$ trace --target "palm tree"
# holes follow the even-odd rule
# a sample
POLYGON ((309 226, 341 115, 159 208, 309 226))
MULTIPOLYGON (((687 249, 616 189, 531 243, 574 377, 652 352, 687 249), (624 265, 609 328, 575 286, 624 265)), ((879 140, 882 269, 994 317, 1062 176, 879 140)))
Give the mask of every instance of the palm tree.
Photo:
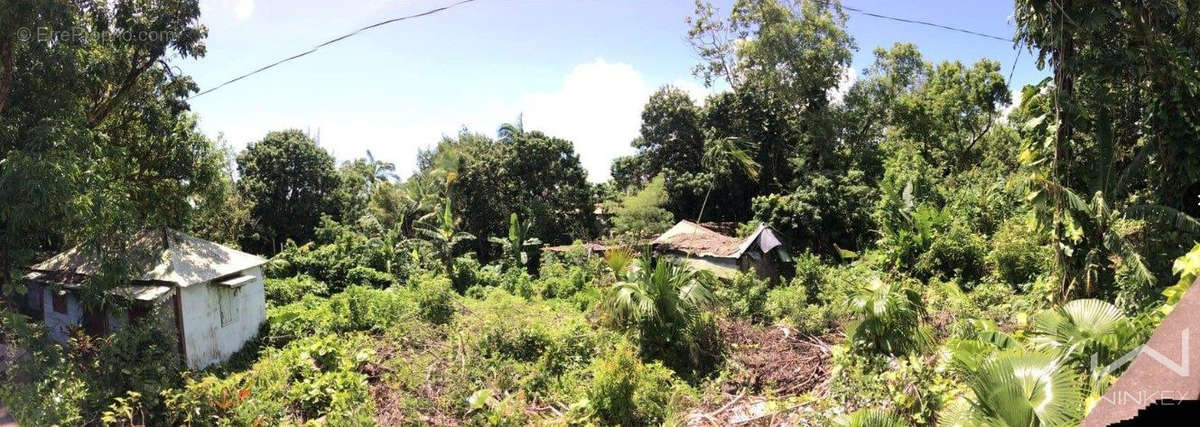
POLYGON ((624 247, 610 249, 604 252, 604 258, 605 262, 613 273, 615 279, 619 281, 626 280, 627 276, 626 274, 635 259, 633 251, 630 248, 624 247))
MULTIPOLYGON (((702 162, 704 167, 710 171, 714 171, 726 167, 734 167, 741 171, 753 180, 757 180, 760 165, 752 159, 748 153, 757 149, 755 144, 742 141, 735 137, 713 139, 707 144, 702 162)), ((701 223, 704 211, 711 192, 716 185, 715 178, 707 190, 696 222, 701 223)))
POLYGON ((625 329, 634 328, 640 332, 644 350, 661 351, 680 345, 684 346, 693 362, 699 358, 696 338, 701 331, 701 314, 713 304, 713 294, 708 284, 714 280, 710 274, 689 269, 682 265, 662 259, 656 260, 646 257, 640 260, 640 267, 630 272, 629 280, 617 282, 610 287, 600 307, 603 321, 610 326, 625 329))
POLYGON ((976 367, 966 367, 963 373, 970 395, 950 403, 939 416, 938 424, 952 426, 998 426, 1023 427, 1075 425, 1082 415, 1084 399, 1080 386, 1079 376, 1065 358, 1055 353, 1014 350, 1001 352, 987 359, 976 367))
POLYGON ((387 182, 398 178, 395 164, 391 162, 385 162, 377 160, 371 151, 367 149, 366 154, 366 165, 369 172, 367 178, 369 187, 374 188, 378 183, 387 182))
POLYGON ((499 128, 497 132, 498 139, 502 142, 511 143, 524 134, 523 119, 523 114, 519 114, 515 122, 502 124, 499 128))
POLYGON ((928 332, 922 327, 921 318, 924 314, 923 305, 918 292, 910 288, 894 285, 876 278, 860 288, 850 300, 849 308, 859 319, 858 324, 853 328, 852 341, 857 348, 888 354, 900 354, 913 350, 919 350, 929 343, 928 332))
POLYGON ((532 222, 521 223, 517 214, 515 212, 510 214, 510 220, 508 236, 504 238, 494 236, 489 238, 490 242, 495 243, 501 246, 504 260, 505 258, 511 267, 523 266, 528 263, 528 249, 539 247, 542 243, 537 237, 527 237, 528 231, 532 226, 532 222))
POLYGON ((450 201, 446 200, 443 211, 437 224, 422 222, 418 224, 417 231, 429 245, 442 264, 446 274, 453 276, 454 249, 458 244, 475 239, 473 235, 469 233, 458 231, 450 207, 450 201))
MULTIPOLYGON (((1133 330, 1128 319, 1119 308, 1109 302, 1093 299, 1081 299, 1069 302, 1061 306, 1038 313, 1035 317, 1032 326, 1030 343, 1036 348, 1061 352, 1067 357, 1086 363, 1094 356, 1098 362, 1108 363, 1125 350, 1123 346, 1132 341, 1133 330)), ((1093 373, 1095 381, 1108 372, 1101 371, 1093 373)))
POLYGON ((892 413, 877 409, 871 408, 858 410, 848 415, 837 424, 847 427, 905 427, 909 425, 907 421, 900 417, 892 413))

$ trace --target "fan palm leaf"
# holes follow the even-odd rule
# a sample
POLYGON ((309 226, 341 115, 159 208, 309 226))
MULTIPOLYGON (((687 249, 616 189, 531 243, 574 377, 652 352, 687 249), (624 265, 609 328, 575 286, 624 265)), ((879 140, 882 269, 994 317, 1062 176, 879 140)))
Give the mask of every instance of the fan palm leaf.
POLYGON ((910 425, 907 421, 900 417, 892 413, 877 409, 871 408, 866 409, 861 409, 852 413, 847 417, 840 424, 846 427, 904 427, 910 425))
POLYGON ((981 424, 1005 426, 1051 426, 1074 425, 1082 415, 1083 395, 1079 386, 1079 376, 1063 358, 1052 353, 1040 352, 1015 351, 1001 353, 966 374, 966 382, 974 397, 968 398, 971 407, 967 418, 981 424))
POLYGON ((1098 346, 1115 346, 1116 334, 1128 320, 1118 307, 1105 301, 1094 299, 1073 300, 1054 309, 1044 311, 1035 316, 1033 324, 1031 342, 1039 348, 1067 351, 1077 354, 1099 350, 1098 346))

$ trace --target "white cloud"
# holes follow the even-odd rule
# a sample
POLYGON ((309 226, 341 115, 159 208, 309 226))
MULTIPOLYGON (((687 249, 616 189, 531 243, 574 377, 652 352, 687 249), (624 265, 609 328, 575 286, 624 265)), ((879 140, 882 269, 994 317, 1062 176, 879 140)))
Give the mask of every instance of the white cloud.
POLYGON ((692 100, 699 105, 704 105, 709 95, 715 93, 712 89, 694 81, 679 79, 670 84, 688 93, 692 100))
POLYGON ((640 125, 640 113, 650 92, 641 75, 629 64, 611 63, 598 59, 593 62, 576 66, 563 80, 563 86, 555 92, 526 94, 520 99, 519 110, 523 112, 524 124, 527 129, 535 129, 573 141, 591 181, 603 181, 609 177, 609 167, 614 157, 632 153, 631 140, 637 136, 640 125))
POLYGON ((250 17, 254 13, 255 4, 254 0, 232 0, 232 7, 234 18, 238 21, 244 21, 250 17))
MULTIPOLYGON (((311 111, 300 114, 263 112, 251 116, 220 111, 201 111, 201 126, 211 137, 222 131, 229 144, 239 151, 247 142, 260 139, 267 131, 291 128, 297 128, 320 134, 321 144, 343 161, 363 156, 368 149, 379 159, 394 162, 403 177, 414 170, 417 150, 433 146, 445 135, 454 135, 465 127, 472 131, 492 135, 501 123, 512 121, 521 113, 526 130, 537 130, 572 141, 590 180, 600 182, 609 179, 612 160, 619 156, 634 153, 629 143, 638 135, 642 108, 650 95, 660 85, 650 84, 630 65, 597 60, 574 67, 563 79, 560 87, 551 91, 527 93, 512 101, 493 101, 462 107, 449 106, 432 111, 419 105, 402 106, 386 111, 311 111)), ((710 91, 695 82, 680 79, 670 83, 690 93, 695 101, 701 102, 710 91)))

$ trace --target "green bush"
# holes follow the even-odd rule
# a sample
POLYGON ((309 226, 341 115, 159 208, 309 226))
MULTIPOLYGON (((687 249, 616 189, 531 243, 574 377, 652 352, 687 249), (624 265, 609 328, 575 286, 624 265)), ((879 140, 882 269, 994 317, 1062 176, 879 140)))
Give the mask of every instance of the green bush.
POLYGON ((271 306, 279 306, 294 303, 307 295, 328 296, 328 286, 324 283, 304 274, 281 279, 269 278, 264 280, 266 300, 271 306))
POLYGON ((664 423, 673 412, 680 397, 685 397, 691 392, 687 385, 674 376, 670 370, 658 363, 644 364, 638 359, 633 348, 627 345, 621 345, 611 352, 595 360, 592 366, 593 379, 586 392, 589 405, 595 416, 608 425, 656 425, 664 423))
POLYGON ((126 325, 107 337, 91 337, 81 333, 72 336, 65 347, 43 339, 30 339, 25 344, 28 355, 6 366, 3 378, 26 378, 30 381, 0 381, 0 398, 11 411, 16 421, 23 425, 62 425, 83 424, 90 420, 96 420, 118 397, 141 396, 132 404, 145 414, 136 421, 152 424, 162 423, 161 414, 166 410, 161 395, 162 391, 181 383, 180 364, 174 338, 152 323, 126 325))
POLYGON ((793 285, 799 285, 805 287, 808 292, 806 298, 810 301, 814 301, 822 291, 826 285, 826 272, 829 268, 820 257, 810 252, 807 252, 793 257, 794 263, 794 276, 790 283, 793 285))
POLYGON ((419 278, 414 292, 415 302, 422 319, 435 324, 444 324, 450 321, 454 315, 457 295, 451 287, 451 281, 444 277, 434 277, 424 276, 419 278))
POLYGON ((388 273, 376 270, 373 268, 365 266, 356 266, 347 271, 347 281, 352 284, 366 285, 376 288, 386 288, 397 283, 396 277, 388 273))
MULTIPOLYGON (((810 304, 808 297, 808 291, 805 286, 798 284, 787 285, 773 289, 768 293, 764 307, 764 311, 768 319, 773 320, 781 320, 801 310, 810 304)), ((797 281, 793 279, 793 283, 797 281)))
POLYGON ((960 278, 965 283, 972 283, 979 280, 985 273, 985 259, 987 252, 985 241, 980 235, 972 232, 964 226, 956 224, 948 228, 945 232, 936 234, 927 250, 917 258, 915 271, 918 277, 925 279, 932 277, 947 279, 954 277, 960 278))
POLYGON ((308 296, 295 303, 268 309, 265 340, 268 344, 278 346, 301 337, 341 332, 382 330, 404 318, 417 312, 416 300, 412 295, 412 291, 406 289, 382 290, 358 286, 351 286, 341 293, 325 298, 308 296))
POLYGON ((987 256, 987 263, 991 265, 995 275, 1006 283, 1016 285, 1030 283, 1039 275, 1049 271, 1053 255, 1049 247, 1042 244, 1038 233, 1026 226, 1022 220, 1010 220, 1002 225, 999 231, 991 237, 990 244, 991 250, 987 256))
MULTIPOLYGON (((830 306, 817 303, 810 303, 808 299, 809 292, 805 286, 796 284, 770 290, 765 305, 765 312, 768 319, 781 321, 795 328, 799 333, 816 336, 826 334, 834 325, 835 315, 830 306)), ((798 280, 793 280, 794 284, 798 280)))
POLYGON ((369 340, 360 335, 319 335, 297 340, 280 349, 270 349, 247 371, 220 378, 211 374, 197 379, 188 379, 184 387, 165 393, 173 424, 272 425, 303 423, 308 420, 321 420, 325 423, 337 425, 371 424, 375 408, 363 369, 374 356, 369 340))
POLYGON ((771 286, 768 279, 759 279, 754 271, 748 272, 739 272, 729 281, 720 280, 714 292, 717 299, 732 315, 758 322, 765 320, 764 307, 767 301, 767 296, 771 286))

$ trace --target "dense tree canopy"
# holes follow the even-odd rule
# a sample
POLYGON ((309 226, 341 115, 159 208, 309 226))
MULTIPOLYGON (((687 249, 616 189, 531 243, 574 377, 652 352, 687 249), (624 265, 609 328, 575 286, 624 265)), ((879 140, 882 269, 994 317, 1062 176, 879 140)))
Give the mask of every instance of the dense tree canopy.
POLYGON ((244 237, 243 246, 260 253, 274 253, 289 239, 301 244, 311 241, 322 216, 331 215, 340 218, 345 200, 339 196, 341 178, 334 167, 334 158, 301 130, 286 130, 268 133, 262 140, 250 143, 237 159, 239 176, 238 189, 243 198, 252 204, 250 232, 244 237))
POLYGON ((489 254, 486 237, 507 236, 510 214, 515 213, 530 223, 529 233, 549 243, 561 243, 590 236, 595 230, 595 203, 583 168, 571 142, 546 135, 539 131, 527 131, 516 126, 506 126, 500 141, 483 135, 464 132, 455 138, 444 139, 433 150, 422 153, 419 163, 420 172, 410 180, 439 182, 442 187, 443 197, 449 197, 456 218, 461 218, 463 230, 480 238, 476 249, 482 254, 489 254))
POLYGON ((187 96, 197 88, 189 77, 178 74, 164 59, 169 55, 185 58, 203 56, 206 29, 198 23, 199 7, 196 1, 144 2, 15 1, 0 2, 0 157, 0 246, 0 266, 8 273, 20 272, 40 251, 53 251, 81 241, 96 244, 116 242, 131 231, 151 224, 185 228, 193 217, 192 198, 214 193, 224 159, 215 144, 197 131, 194 117, 188 113, 187 96))

